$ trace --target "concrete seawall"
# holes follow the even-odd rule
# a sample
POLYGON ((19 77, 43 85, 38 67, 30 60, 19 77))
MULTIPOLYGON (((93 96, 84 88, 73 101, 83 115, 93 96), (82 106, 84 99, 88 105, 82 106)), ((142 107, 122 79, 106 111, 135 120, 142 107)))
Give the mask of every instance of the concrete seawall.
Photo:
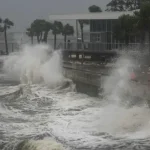
POLYGON ((68 68, 64 68, 64 76, 71 79, 76 85, 77 92, 79 92, 87 94, 91 96, 98 96, 100 88, 100 76, 99 74, 95 74, 88 72, 75 69, 68 68))
MULTIPOLYGON (((76 88, 78 92, 84 93, 94 97, 103 96, 103 85, 107 79, 108 78, 110 77, 112 68, 106 67, 100 67, 100 66, 95 70, 94 70, 96 67, 95 68, 90 66, 82 65, 78 65, 72 64, 69 66, 64 66, 64 75, 68 78, 72 79, 75 84, 76 84, 76 88)), ((142 78, 146 81, 145 82, 141 79, 139 77, 139 81, 134 81, 130 80, 127 87, 122 88, 122 92, 120 93, 122 96, 123 97, 127 97, 127 102, 126 100, 125 105, 131 106, 135 104, 142 104, 143 102, 146 103, 150 108, 150 91, 149 93, 150 87, 150 82, 147 80, 145 74, 142 78), (144 101, 143 99, 144 96, 144 101)))
POLYGON ((108 77, 108 76, 110 69, 106 68, 101 68, 100 70, 100 67, 95 68, 90 66, 83 65, 69 64, 71 65, 67 64, 69 65, 64 65, 64 76, 71 79, 76 84, 76 88, 78 92, 85 93, 91 96, 98 96, 101 90, 102 90, 102 86, 101 86, 103 82, 104 77, 108 77))
POLYGON ((97 74, 93 72, 82 70, 75 69, 73 68, 65 67, 64 70, 64 74, 67 78, 71 78, 73 80, 77 81, 91 85, 95 86, 99 86, 101 75, 99 74, 97 74))

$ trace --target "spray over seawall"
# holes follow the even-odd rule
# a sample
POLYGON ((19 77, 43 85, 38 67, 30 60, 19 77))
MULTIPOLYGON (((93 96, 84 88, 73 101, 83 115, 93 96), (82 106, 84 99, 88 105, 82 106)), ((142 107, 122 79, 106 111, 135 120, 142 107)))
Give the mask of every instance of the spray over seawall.
POLYGON ((108 77, 102 78, 102 86, 104 90, 104 95, 107 100, 109 100, 109 103, 123 104, 124 106, 124 104, 128 105, 129 104, 136 104, 140 102, 144 104, 145 103, 146 104, 147 102, 145 98, 149 96, 150 96, 149 94, 148 71, 148 66, 146 71, 145 69, 143 75, 143 68, 141 64, 143 63, 138 57, 139 54, 135 53, 131 50, 132 51, 127 53, 122 54, 112 66, 113 66, 111 71, 110 72, 108 77))
POLYGON ((134 65, 133 61, 130 60, 132 59, 121 57, 120 57, 115 64, 113 68, 110 73, 110 75, 106 78, 104 78, 103 83, 104 93, 105 97, 109 100, 110 104, 111 102, 114 103, 119 104, 122 99, 123 99, 122 95, 125 89, 129 88, 129 77, 130 79, 129 67, 133 66, 134 65))
POLYGON ((142 93, 144 90, 142 84, 143 83, 139 84, 133 81, 131 81, 131 70, 130 69, 134 67, 138 67, 134 60, 131 57, 123 56, 119 58, 115 64, 113 69, 108 77, 103 79, 104 96, 103 100, 104 104, 100 109, 98 113, 100 117, 98 123, 101 132, 111 133, 110 134, 122 136, 123 134, 126 136, 137 138, 142 137, 149 137, 149 132, 147 132, 147 131, 149 127, 149 115, 150 111, 148 107, 147 102, 145 99, 146 95, 144 95, 144 92, 142 93), (140 91, 141 88, 142 91, 140 91), (140 136, 138 135, 141 134, 140 136))
POLYGON ((39 83, 43 82, 51 87, 54 87, 62 83, 65 79, 63 76, 62 66, 61 53, 59 50, 55 51, 49 46, 47 45, 42 44, 40 45, 33 45, 35 46, 27 45, 23 45, 20 51, 12 54, 6 59, 5 59, 3 67, 4 72, 11 78, 14 80, 21 81, 21 83, 39 83))

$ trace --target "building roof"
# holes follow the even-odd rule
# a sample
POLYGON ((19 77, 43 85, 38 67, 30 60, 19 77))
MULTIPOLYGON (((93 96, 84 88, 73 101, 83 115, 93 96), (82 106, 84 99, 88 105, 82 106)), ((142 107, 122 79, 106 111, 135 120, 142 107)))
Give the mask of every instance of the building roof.
POLYGON ((118 19, 118 17, 124 14, 126 14, 133 15, 133 11, 125 11, 123 12, 107 12, 95 13, 79 14, 72 14, 56 15, 50 15, 49 18, 51 20, 94 20, 109 19, 118 19))

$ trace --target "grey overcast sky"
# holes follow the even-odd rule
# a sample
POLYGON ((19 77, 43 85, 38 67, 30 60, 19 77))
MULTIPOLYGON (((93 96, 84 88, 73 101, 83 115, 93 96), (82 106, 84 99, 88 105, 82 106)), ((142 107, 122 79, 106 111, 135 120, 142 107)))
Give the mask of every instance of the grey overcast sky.
POLYGON ((25 31, 25 30, 33 20, 39 18, 43 18, 48 20, 48 18, 50 14, 54 14, 79 13, 83 13, 88 12, 88 8, 89 6, 94 4, 99 6, 104 10, 107 3, 111 1, 112 0, 0 0, 0 16, 1 18, 5 18, 7 17, 12 20, 15 24, 15 27, 11 30, 22 32, 20 31, 25 31))

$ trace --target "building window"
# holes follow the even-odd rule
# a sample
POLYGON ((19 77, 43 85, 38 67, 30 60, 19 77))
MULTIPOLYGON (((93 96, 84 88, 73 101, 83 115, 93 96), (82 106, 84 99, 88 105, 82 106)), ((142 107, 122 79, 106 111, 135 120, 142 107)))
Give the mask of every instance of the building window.
POLYGON ((94 34, 91 34, 91 42, 100 42, 101 40, 101 34, 96 33, 92 33, 94 34))
POLYGON ((107 20, 107 31, 112 31, 112 27, 111 20, 107 20))
POLYGON ((106 31, 106 20, 102 20, 102 30, 103 32, 106 31))
POLYGON ((96 36, 96 42, 100 42, 101 40, 101 36, 102 35, 98 34, 96 36))

